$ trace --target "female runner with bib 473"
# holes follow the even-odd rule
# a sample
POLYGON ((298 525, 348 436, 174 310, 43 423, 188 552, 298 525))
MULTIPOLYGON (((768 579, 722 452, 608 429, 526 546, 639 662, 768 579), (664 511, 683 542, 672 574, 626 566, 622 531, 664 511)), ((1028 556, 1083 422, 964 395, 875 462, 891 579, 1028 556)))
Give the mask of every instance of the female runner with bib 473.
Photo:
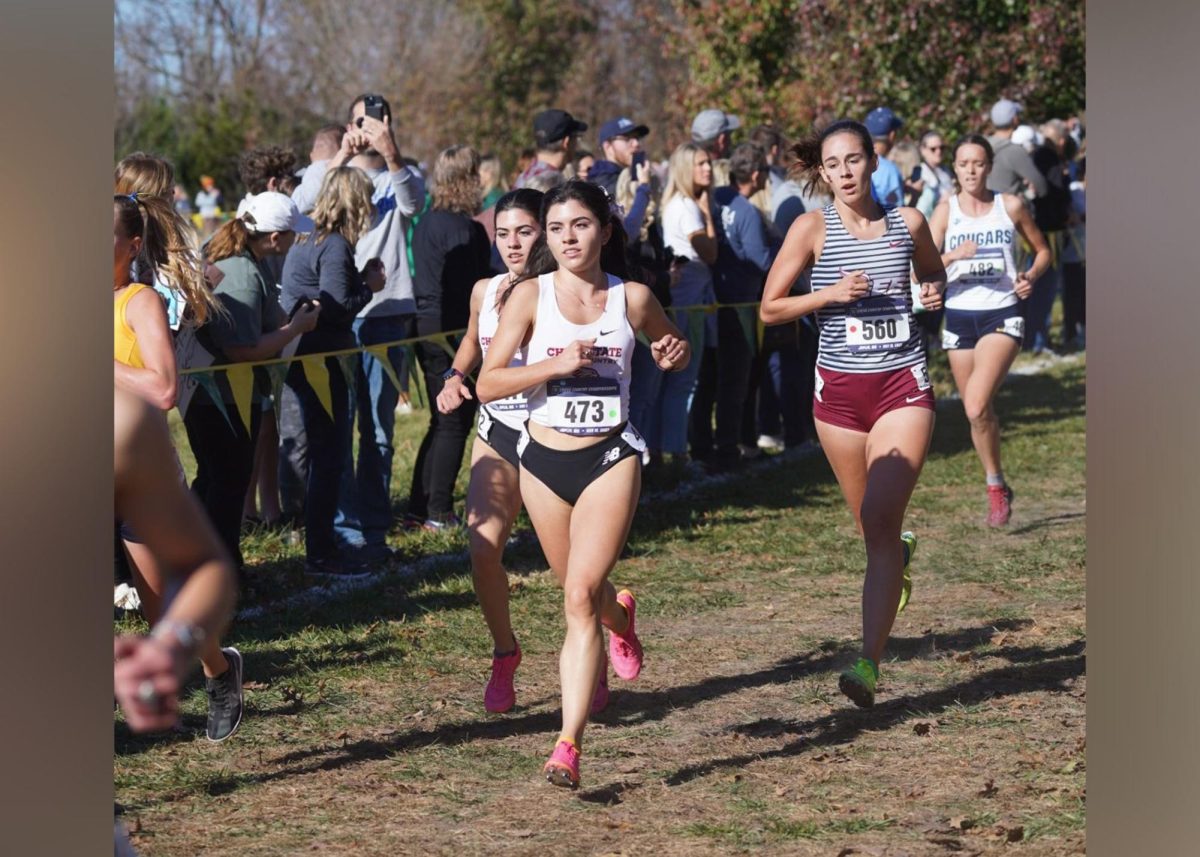
POLYGON ((942 259, 949 267, 942 341, 970 425, 972 441, 985 471, 989 510, 987 524, 997 528, 1009 523, 1013 493, 1006 483, 1001 466, 999 421, 993 406, 994 398, 1020 348, 1025 327, 1018 301, 1028 298, 1036 281, 1050 264, 1051 255, 1045 239, 1020 197, 990 191, 987 186, 994 153, 986 137, 970 133, 955 145, 953 165, 958 192, 940 203, 931 215, 930 228, 935 243, 944 249, 942 259), (1016 236, 1018 232, 1036 252, 1030 269, 1022 272, 1016 269, 1016 236))
POLYGON ((941 308, 946 273, 923 216, 908 206, 886 211, 872 198, 870 176, 878 164, 869 131, 859 123, 842 119, 794 146, 809 194, 820 182, 830 187, 835 201, 821 210, 804 214, 793 223, 766 281, 759 315, 766 325, 784 323, 816 311, 820 332, 815 384, 814 416, 818 437, 866 544, 867 564, 862 601, 863 655, 840 676, 839 689, 859 707, 873 706, 880 659, 897 613, 905 607, 912 587, 908 567, 917 543, 914 534, 901 531, 906 508, 928 451, 934 423, 934 399, 919 331, 913 320, 910 267, 921 284, 920 301, 929 312, 941 308), (811 293, 789 297, 790 286, 811 266, 811 293))
POLYGON ((685 368, 691 356, 688 345, 646 285, 624 281, 605 270, 622 270, 624 238, 602 189, 583 181, 570 181, 547 192, 540 212, 543 232, 504 307, 480 373, 476 394, 485 404, 526 391, 529 421, 518 442, 521 495, 547 559, 563 589, 567 630, 560 657, 563 727, 544 772, 551 783, 573 788, 578 785, 581 742, 593 697, 606 664, 601 625, 610 629, 609 654, 618 677, 632 681, 641 671, 643 652, 635 632, 635 600, 627 589, 618 593, 608 579, 626 541, 640 492, 640 458, 646 443, 627 421, 631 358, 637 330, 651 339, 651 352, 662 371, 685 368), (510 365, 519 348, 524 350, 525 366, 510 365))

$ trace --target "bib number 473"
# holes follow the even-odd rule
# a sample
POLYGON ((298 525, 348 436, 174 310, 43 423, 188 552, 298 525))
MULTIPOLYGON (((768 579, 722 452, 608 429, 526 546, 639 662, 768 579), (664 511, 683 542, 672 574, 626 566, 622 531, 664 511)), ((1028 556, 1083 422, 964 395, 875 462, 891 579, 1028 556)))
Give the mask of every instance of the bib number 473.
POLYGON ((569 401, 565 403, 563 413, 565 418, 572 423, 579 425, 589 422, 598 423, 602 422, 604 418, 604 404, 602 400, 595 400, 584 399, 577 401, 569 401))

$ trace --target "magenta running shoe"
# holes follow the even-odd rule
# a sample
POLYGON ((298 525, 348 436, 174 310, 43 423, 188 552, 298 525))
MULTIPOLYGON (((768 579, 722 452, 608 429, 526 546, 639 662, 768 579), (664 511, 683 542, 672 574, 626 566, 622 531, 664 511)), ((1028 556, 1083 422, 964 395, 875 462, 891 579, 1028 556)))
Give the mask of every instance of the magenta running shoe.
POLYGON ((574 789, 578 787, 579 781, 579 769, 580 753, 574 741, 564 737, 560 737, 550 758, 544 766, 543 772, 550 783, 557 786, 574 789))
POLYGON ((599 714, 608 706, 610 694, 608 686, 607 671, 607 661, 604 671, 601 675, 591 703, 590 712, 593 715, 599 714))
POLYGON ((501 713, 509 711, 515 705, 515 693, 513 681, 515 672, 521 662, 521 650, 518 642, 512 653, 493 657, 491 677, 485 690, 484 701, 486 711, 493 713, 501 713))
POLYGON ((609 648, 609 656, 615 673, 625 681, 635 680, 640 674, 644 658, 643 649, 637 637, 635 629, 635 619, 636 601, 630 590, 624 589, 617 594, 616 599, 626 609, 629 621, 626 631, 622 634, 610 631, 609 648))

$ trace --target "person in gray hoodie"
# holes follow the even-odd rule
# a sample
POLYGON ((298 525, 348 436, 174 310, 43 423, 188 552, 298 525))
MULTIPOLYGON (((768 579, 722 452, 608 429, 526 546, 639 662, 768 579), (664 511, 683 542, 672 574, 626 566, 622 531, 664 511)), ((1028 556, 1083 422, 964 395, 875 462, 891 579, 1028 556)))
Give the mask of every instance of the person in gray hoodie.
MULTIPOLYGON (((382 96, 362 94, 352 102, 345 136, 336 154, 328 160, 313 162, 292 196, 302 214, 312 209, 326 171, 350 163, 363 169, 374 183, 375 220, 370 230, 359 239, 355 249, 356 263, 362 271, 369 259, 382 259, 387 282, 358 315, 352 327, 359 345, 367 346, 415 336, 415 305, 406 238, 410 219, 421 211, 426 197, 423 178, 404 163, 394 132, 392 108, 382 96)), ((376 356, 366 352, 362 357, 356 384, 360 442, 357 465, 344 468, 335 527, 339 541, 345 548, 358 549, 367 562, 391 556, 384 540, 392 521, 390 494, 395 413, 399 395, 376 356)), ((401 349, 390 349, 388 358, 397 377, 406 377, 401 349)))

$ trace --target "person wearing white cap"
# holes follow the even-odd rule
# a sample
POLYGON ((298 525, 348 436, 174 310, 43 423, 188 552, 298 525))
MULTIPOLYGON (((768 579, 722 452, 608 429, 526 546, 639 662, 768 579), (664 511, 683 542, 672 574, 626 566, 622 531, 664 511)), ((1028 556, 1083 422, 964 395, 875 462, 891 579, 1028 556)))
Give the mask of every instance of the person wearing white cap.
POLYGON ((691 126, 691 134, 692 142, 706 150, 712 159, 728 158, 732 148, 732 132, 741 127, 740 119, 736 116, 717 109, 710 108, 702 111, 695 117, 691 126))
MULTIPOLYGON (((214 355, 214 365, 264 360, 277 356, 286 344, 315 326, 319 313, 317 305, 299 312, 290 320, 285 319, 277 297, 276 281, 265 263, 269 257, 286 253, 294 241, 298 209, 290 197, 281 193, 270 191, 246 197, 239 205, 236 218, 223 225, 205 247, 209 281, 223 310, 196 331, 198 342, 214 355)), ((260 423, 264 391, 256 378, 251 394, 248 431, 237 408, 235 396, 225 372, 214 375, 221 402, 217 404, 203 386, 198 387, 183 419, 197 463, 197 474, 193 487, 225 544, 240 568, 239 540, 243 500, 252 474, 255 443, 260 423)))
POLYGON ((994 104, 989 114, 994 131, 988 138, 994 153, 993 165, 988 181, 988 189, 994 192, 1021 195, 1027 184, 1031 188, 1035 197, 1045 196, 1047 189, 1045 178, 1034 164, 1030 155, 1022 146, 1015 143, 1012 138, 1019 121, 1019 116, 1023 109, 1022 104, 1006 99, 1001 99, 994 104))

